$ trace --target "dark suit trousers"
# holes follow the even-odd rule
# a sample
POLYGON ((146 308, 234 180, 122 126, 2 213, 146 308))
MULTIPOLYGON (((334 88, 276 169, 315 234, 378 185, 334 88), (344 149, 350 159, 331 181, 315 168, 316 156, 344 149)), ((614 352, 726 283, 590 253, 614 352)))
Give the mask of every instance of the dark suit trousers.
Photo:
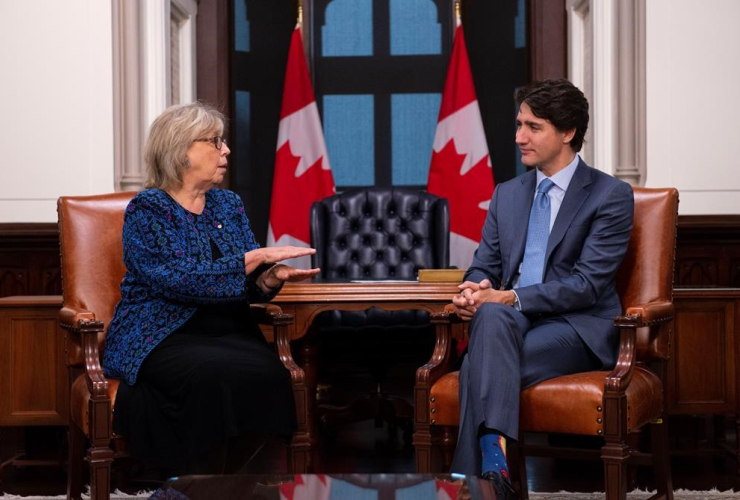
POLYGON ((511 307, 493 303, 486 303, 476 312, 470 326, 470 342, 460 373, 460 391, 461 413, 458 441, 452 465, 452 472, 476 475, 481 473, 481 459, 478 439, 481 426, 497 431, 510 439, 518 439, 519 405, 519 395, 521 390, 542 381, 563 375, 602 368, 602 363, 589 349, 569 323, 558 317, 531 322, 525 315, 511 307))

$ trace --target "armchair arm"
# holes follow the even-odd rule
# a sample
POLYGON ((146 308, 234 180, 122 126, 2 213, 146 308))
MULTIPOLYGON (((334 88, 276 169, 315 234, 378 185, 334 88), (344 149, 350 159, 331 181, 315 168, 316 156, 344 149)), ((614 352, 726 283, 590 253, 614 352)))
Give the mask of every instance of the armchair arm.
POLYGON ((288 327, 295 320, 292 314, 283 313, 280 307, 270 304, 250 304, 250 311, 252 316, 258 324, 272 326, 274 329, 274 338, 280 360, 289 371, 294 385, 299 384, 305 384, 305 374, 302 368, 299 367, 293 358, 290 346, 290 338, 288 327))
POLYGON ((92 399, 108 399, 108 382, 103 374, 98 343, 98 334, 104 331, 103 322, 97 320, 93 312, 72 306, 63 306, 59 313, 59 322, 61 327, 77 338, 72 341, 81 346, 84 355, 85 375, 86 382, 92 399))
POLYGON ((258 324, 274 326, 276 321, 279 322, 282 320, 287 319, 287 324, 291 324, 293 319, 292 315, 288 314, 283 314, 280 307, 272 304, 250 304, 250 311, 251 315, 258 324))
POLYGON ((430 322, 435 325, 436 335, 435 345, 430 360, 424 365, 417 369, 414 390, 414 420, 417 430, 414 436, 414 444, 426 443, 431 445, 429 429, 431 423, 430 416, 431 390, 433 385, 446 374, 451 372, 452 365, 451 361, 452 355, 452 332, 453 324, 461 321, 450 304, 444 311, 431 314, 430 322))
POLYGON ((658 325, 673 320, 674 308, 673 303, 669 301, 659 301, 627 307, 626 317, 635 317, 639 318, 639 324, 636 325, 637 328, 642 327, 658 325))
POLYGON ((620 341, 618 355, 616 364, 613 370, 607 375, 605 383, 605 393, 624 393, 629 385, 631 381, 636 362, 636 348, 635 344, 636 334, 636 325, 641 322, 640 316, 622 316, 615 318, 615 324, 620 330, 620 341))
MULTIPOLYGON (((280 360, 290 373, 292 382, 292 388, 296 407, 297 429, 293 436, 291 445, 294 449, 306 449, 310 447, 311 438, 309 434, 309 429, 312 425, 308 391, 305 372, 295 361, 292 355, 290 344, 290 335, 287 327, 294 322, 294 315, 283 313, 279 306, 269 304, 250 304, 250 312, 257 323, 274 327, 274 339, 280 360)), ((293 462, 296 458, 291 454, 291 468, 296 467, 300 470, 306 465, 297 465, 293 462)))
POLYGON ((417 370, 416 377, 416 387, 430 389, 432 385, 444 375, 451 371, 452 344, 452 325, 463 322, 454 311, 453 306, 447 305, 444 311, 431 314, 430 318, 430 322, 435 325, 436 337, 435 346, 429 361, 417 370))
POLYGON ((616 317, 614 321, 620 332, 620 342, 616 366, 606 379, 605 388, 606 392, 614 392, 623 393, 630 384, 637 360, 637 329, 647 327, 650 331, 649 335, 659 335, 659 329, 654 334, 652 329, 672 320, 674 309, 673 303, 669 301, 656 301, 628 307, 625 315, 616 317))
POLYGON ((74 330, 80 321, 86 321, 95 320, 95 315, 93 312, 83 309, 71 306, 64 306, 60 309, 58 318, 61 327, 70 331, 74 330))

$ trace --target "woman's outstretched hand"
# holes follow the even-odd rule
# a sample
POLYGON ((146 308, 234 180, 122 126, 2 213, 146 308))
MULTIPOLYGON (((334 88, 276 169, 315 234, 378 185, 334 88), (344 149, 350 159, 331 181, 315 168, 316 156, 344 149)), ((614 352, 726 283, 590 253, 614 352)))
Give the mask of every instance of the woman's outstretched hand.
POLYGON ((308 270, 295 268, 287 265, 278 264, 262 274, 265 275, 265 282, 268 287, 273 289, 280 285, 280 282, 290 281, 291 282, 301 281, 316 275, 320 272, 319 268, 308 269, 308 270), (274 284, 276 280, 278 283, 274 284))
POLYGON ((257 269, 258 266, 265 264, 274 264, 284 260, 315 254, 316 250, 311 248, 292 246, 283 246, 281 247, 266 247, 250 251, 244 254, 245 272, 248 275, 257 269))
MULTIPOLYGON (((250 274, 259 266, 265 264, 275 264, 283 260, 315 254, 315 249, 295 246, 286 246, 282 247, 268 247, 258 249, 245 253, 244 258, 246 275, 250 274)), ((283 282, 288 281, 292 282, 301 281, 316 275, 320 272, 320 268, 308 269, 298 269, 288 265, 277 264, 262 273, 257 279, 257 283, 264 292, 269 293, 278 288, 283 282)))

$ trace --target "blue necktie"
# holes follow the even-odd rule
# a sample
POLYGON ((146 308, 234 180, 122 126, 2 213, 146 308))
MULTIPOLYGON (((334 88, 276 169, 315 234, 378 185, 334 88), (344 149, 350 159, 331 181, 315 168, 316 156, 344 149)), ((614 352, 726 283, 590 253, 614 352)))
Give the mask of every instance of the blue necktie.
POLYGON ((545 256, 550 229, 550 200, 547 193, 555 184, 549 179, 545 178, 540 182, 530 213, 525 250, 519 281, 520 287, 541 283, 543 277, 545 256))

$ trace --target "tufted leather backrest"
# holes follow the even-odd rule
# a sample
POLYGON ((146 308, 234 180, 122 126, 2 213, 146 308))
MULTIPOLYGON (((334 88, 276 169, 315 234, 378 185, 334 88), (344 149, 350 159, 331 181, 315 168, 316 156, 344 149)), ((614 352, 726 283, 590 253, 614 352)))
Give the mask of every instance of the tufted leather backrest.
POLYGON ((449 211, 447 200, 417 189, 392 187, 388 188, 369 187, 353 189, 328 197, 312 205, 310 214, 311 244, 317 251, 312 258, 312 267, 321 267, 321 277, 335 279, 398 279, 415 278, 418 270, 424 268, 445 268, 449 266, 449 211))
MULTIPOLYGON (((676 237, 678 210, 678 191, 674 188, 636 188, 634 190, 635 203, 633 228, 627 252, 617 274, 617 289, 624 309, 634 306, 659 301, 672 302, 676 237)), ((646 331, 638 331, 637 346, 642 358, 663 357, 667 356, 669 336, 664 334, 654 338, 646 331)))
MULTIPOLYGON (((125 208, 136 193, 132 192, 76 197, 61 197, 58 201, 58 220, 64 305, 83 309, 93 312, 97 320, 103 321, 106 329, 112 317, 114 308, 120 298, 120 283, 126 271, 123 261, 122 234, 125 208)), ((69 360, 74 364, 82 353, 68 352, 69 360)), ((102 350, 103 337, 98 341, 102 350)))

